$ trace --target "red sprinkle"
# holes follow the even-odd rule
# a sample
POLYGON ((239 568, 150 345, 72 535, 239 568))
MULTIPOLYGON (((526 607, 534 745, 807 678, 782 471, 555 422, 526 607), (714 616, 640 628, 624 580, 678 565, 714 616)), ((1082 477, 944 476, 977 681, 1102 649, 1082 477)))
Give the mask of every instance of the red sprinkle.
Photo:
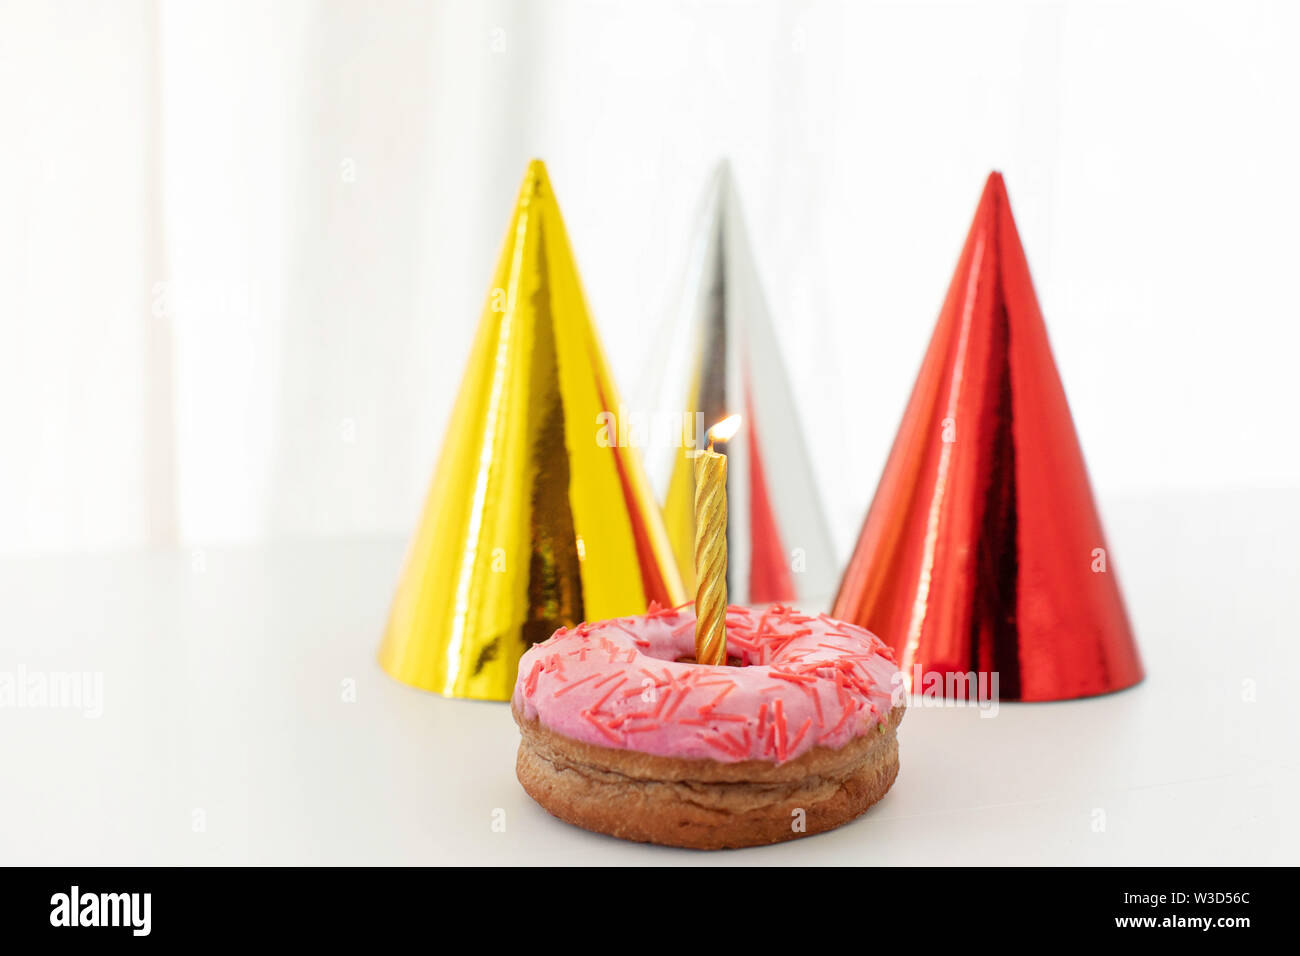
POLYGON ((856 712, 856 706, 847 706, 844 710, 840 719, 835 726, 831 729, 830 734, 835 734, 850 716, 856 712))
POLYGON ((815 683, 815 678, 797 674, 774 670, 772 670, 769 676, 802 685, 815 683))
POLYGON ((774 727, 777 732, 775 743, 778 761, 785 762, 787 751, 786 725, 782 700, 778 698, 774 703, 774 727))
POLYGON ((625 734, 629 734, 652 731, 660 729, 661 725, 656 721, 653 721, 639 726, 626 728, 624 731, 625 734))
POLYGON ((622 743, 624 740, 614 733, 601 722, 593 716, 589 710, 585 710, 581 712, 581 716, 599 730, 602 734, 615 743, 622 743))
POLYGON ((790 750, 795 752, 803 738, 813 723, 813 720, 810 716, 803 724, 793 740, 790 744, 790 750))
POLYGON ((592 712, 599 712, 601 707, 609 698, 622 684, 626 682, 626 677, 623 677, 606 692, 591 708, 592 712))
POLYGON ((557 697, 562 695, 596 677, 598 675, 593 673, 577 681, 568 684, 564 687, 556 692, 554 696, 557 697))
POLYGON ((723 740, 719 738, 712 737, 700 734, 700 737, 705 743, 730 756, 737 756, 736 751, 723 740))
POLYGON ((541 660, 535 662, 525 682, 525 696, 531 696, 535 691, 538 679, 543 666, 541 660))
POLYGON ((820 692, 817 687, 807 688, 810 692, 813 700, 816 713, 816 719, 819 730, 824 728, 824 717, 822 707, 820 700, 820 692))
MULTIPOLYGON (((679 706, 689 694, 689 690, 683 688, 679 696, 674 700, 672 704, 663 715, 663 719, 668 720, 679 706)), ((668 694, 671 694, 671 689, 668 694)))
POLYGON ((747 752, 746 748, 742 745, 741 741, 737 739, 727 732, 721 732, 720 737, 731 745, 735 753, 739 756, 744 756, 747 752))
POLYGON ((657 695, 656 705, 651 713, 652 718, 658 719, 668 699, 672 692, 671 687, 662 694, 657 695))
POLYGON ((611 621, 610 624, 614 627, 624 632, 635 641, 639 641, 637 634, 625 625, 617 621, 611 621))
POLYGON ((708 707, 714 707, 730 693, 735 690, 737 685, 733 682, 732 682, 709 703, 708 707))

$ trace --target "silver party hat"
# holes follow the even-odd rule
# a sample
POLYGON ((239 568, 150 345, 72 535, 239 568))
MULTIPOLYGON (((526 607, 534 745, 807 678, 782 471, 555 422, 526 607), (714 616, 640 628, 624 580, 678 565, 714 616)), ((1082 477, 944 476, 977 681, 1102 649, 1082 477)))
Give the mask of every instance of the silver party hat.
POLYGON ((724 447, 729 458, 728 597, 732 603, 757 604, 779 601, 816 609, 830 604, 837 571, 828 528, 780 348, 755 266, 730 166, 724 161, 717 169, 706 192, 690 253, 681 308, 669 321, 664 358, 653 390, 657 409, 684 411, 684 447, 652 448, 648 457, 664 506, 669 535, 688 593, 694 594, 694 470, 690 447, 704 447, 704 430, 733 412, 744 416, 740 432, 724 447))

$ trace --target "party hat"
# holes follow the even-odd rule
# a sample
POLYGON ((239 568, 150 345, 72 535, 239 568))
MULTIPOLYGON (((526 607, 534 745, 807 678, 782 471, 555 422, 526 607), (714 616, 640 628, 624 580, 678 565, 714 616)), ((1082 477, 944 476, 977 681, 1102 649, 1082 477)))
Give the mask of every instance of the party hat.
POLYGON ((728 595, 731 603, 814 602, 825 606, 833 590, 836 561, 783 359, 754 263, 731 170, 725 162, 716 169, 706 194, 690 256, 682 308, 669 325, 663 368, 654 390, 657 409, 676 410, 685 440, 660 450, 659 469, 668 532, 688 591, 694 591, 694 451, 702 446, 706 428, 735 412, 743 416, 742 428, 726 447, 729 460, 728 595))
POLYGON ((581 288, 567 234, 543 163, 535 160, 528 167, 446 434, 440 458, 396 592, 379 655, 381 666, 397 679, 448 696, 507 700, 512 693, 519 656, 532 644, 550 636, 559 626, 644 612, 651 600, 670 607, 686 600, 659 511, 635 449, 621 446, 607 422, 621 405, 581 288))
POLYGON ((1091 490, 1083 458, 1000 173, 989 177, 899 430, 832 612, 835 617, 865 625, 893 646, 914 692, 928 692, 932 675, 997 673, 1001 699, 1035 701, 1082 697, 1121 689, 1142 680, 1143 671, 1091 490))

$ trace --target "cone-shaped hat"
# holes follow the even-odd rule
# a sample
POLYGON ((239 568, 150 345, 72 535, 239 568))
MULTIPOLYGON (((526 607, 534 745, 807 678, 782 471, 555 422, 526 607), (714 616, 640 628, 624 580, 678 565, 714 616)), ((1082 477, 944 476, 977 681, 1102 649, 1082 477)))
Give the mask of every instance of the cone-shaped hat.
POLYGON ((1093 497, 1082 454, 1000 173, 988 180, 894 444, 833 609, 833 616, 869 627, 895 648, 903 674, 997 672, 1001 699, 1038 701, 1088 696, 1121 689, 1142 680, 1143 672, 1093 497))
MULTIPOLYGON (((753 259, 730 167, 724 162, 715 172, 704 199, 690 256, 682 307, 670 325, 662 372, 654 387, 656 408, 686 412, 685 440, 703 448, 706 428, 735 412, 744 416, 741 429, 728 445, 728 599, 735 604, 781 602, 829 604, 837 564, 780 349, 753 259)), ((688 591, 694 591, 694 462, 689 448, 659 449, 657 467, 669 536, 688 591)))
POLYGON ((602 423, 619 408, 619 399, 585 302, 565 229, 543 163, 534 160, 527 170, 424 508, 410 545, 379 654, 381 666, 399 680, 450 696, 505 700, 512 693, 519 656, 562 625, 644 612, 652 599, 670 607, 686 600, 658 509, 635 448, 617 447, 617 432, 602 423))

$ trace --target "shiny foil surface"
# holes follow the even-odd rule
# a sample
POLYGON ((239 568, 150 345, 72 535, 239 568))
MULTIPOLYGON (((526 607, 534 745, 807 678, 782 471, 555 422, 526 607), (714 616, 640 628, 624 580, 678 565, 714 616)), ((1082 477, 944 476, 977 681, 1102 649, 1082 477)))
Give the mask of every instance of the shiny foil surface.
MULTIPOLYGON (((651 398, 655 408, 709 425, 737 412, 745 418, 737 435, 728 442, 729 555, 727 583, 731 604, 792 603, 817 611, 828 605, 839 569, 782 352, 756 270, 738 196, 728 164, 718 167, 705 193, 691 247, 682 306, 666 326, 665 358, 651 398)), ((694 461, 689 448, 654 449, 655 476, 663 495, 667 529, 688 591, 694 593, 695 500, 694 461)), ((695 428, 686 437, 702 449, 703 428, 695 428)))
POLYGON ((728 503, 726 494, 727 456, 707 450, 695 460, 695 494, 696 534, 694 564, 697 579, 695 598, 695 655, 697 663, 719 666, 726 664, 726 613, 728 604, 727 577, 728 553, 726 535, 728 520, 728 503))
POLYGON ((635 448, 621 447, 616 423, 603 428, 601 415, 616 415, 621 404, 584 298, 566 231, 543 163, 534 160, 527 170, 447 430, 435 474, 410 545, 379 653, 380 665, 398 680, 448 696, 501 700, 510 698, 521 653, 562 626, 645 612, 650 601, 673 607, 687 600, 658 507, 635 448))
POLYGON ((993 173, 988 180, 887 463, 831 614, 871 629, 892 646, 915 693, 917 675, 996 671, 1001 700, 1043 701, 1081 697, 1123 689, 1142 680, 1143 670, 1087 475, 1085 465, 1001 175, 993 173))

